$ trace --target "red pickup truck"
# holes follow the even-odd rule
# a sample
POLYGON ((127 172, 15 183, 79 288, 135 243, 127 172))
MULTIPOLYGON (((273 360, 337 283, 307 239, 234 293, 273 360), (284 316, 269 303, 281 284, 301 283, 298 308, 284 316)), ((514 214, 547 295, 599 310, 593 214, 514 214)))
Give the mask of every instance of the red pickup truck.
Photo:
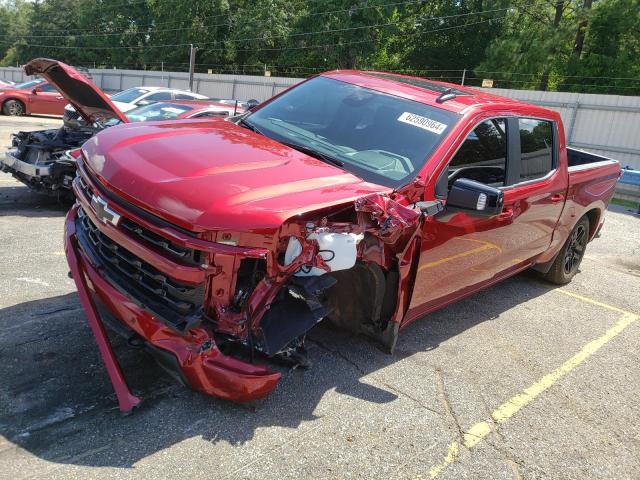
POLYGON ((238 117, 122 125, 103 131, 84 144, 74 185, 77 202, 66 219, 65 248, 72 274, 123 411, 129 411, 141 401, 127 386, 104 330, 107 324, 156 356, 160 364, 186 385, 210 395, 241 402, 262 398, 274 389, 281 375, 264 363, 274 358, 304 365, 303 344, 306 332, 322 320, 369 337, 392 352, 400 329, 422 316, 528 268, 538 270, 547 280, 562 285, 576 275, 587 244, 599 231, 621 169, 617 161, 567 148, 561 118, 553 111, 468 88, 413 77, 376 72, 334 71, 310 78, 238 117))

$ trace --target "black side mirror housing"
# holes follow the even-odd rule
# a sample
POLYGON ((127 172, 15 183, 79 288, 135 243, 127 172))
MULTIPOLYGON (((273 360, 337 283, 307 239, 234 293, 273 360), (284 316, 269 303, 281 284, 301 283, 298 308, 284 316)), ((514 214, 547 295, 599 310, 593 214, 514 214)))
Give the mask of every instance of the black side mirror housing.
POLYGON ((449 192, 447 200, 447 207, 452 207, 475 213, 473 214, 487 217, 497 215, 502 212, 504 203, 504 194, 502 190, 476 181, 464 178, 458 178, 453 184, 449 192))
POLYGON ((252 99, 251 99, 246 102, 246 110, 253 111, 259 104, 258 100, 252 99))

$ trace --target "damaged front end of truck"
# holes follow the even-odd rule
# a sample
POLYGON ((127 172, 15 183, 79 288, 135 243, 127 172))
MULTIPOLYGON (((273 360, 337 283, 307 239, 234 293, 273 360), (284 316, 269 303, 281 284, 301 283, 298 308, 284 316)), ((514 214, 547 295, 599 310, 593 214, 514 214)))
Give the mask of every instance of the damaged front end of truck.
POLYGON ((225 273, 212 277, 212 312, 216 332, 268 357, 288 357, 295 361, 299 360, 299 347, 306 332, 324 318, 338 327, 371 337, 388 351, 394 349, 400 317, 398 313, 406 303, 400 283, 407 280, 408 272, 401 269, 402 259, 412 255, 409 246, 416 237, 421 215, 419 211, 404 205, 386 195, 374 194, 356 200, 349 204, 301 216, 284 224, 278 233, 275 251, 263 259, 233 259, 231 282, 225 273))
POLYGON ((407 308, 422 212, 398 193, 369 194, 355 200, 297 216, 283 223, 270 242, 246 246, 247 232, 204 232, 196 238, 170 225, 159 225, 135 207, 112 198, 79 160, 79 175, 73 183, 77 201, 67 217, 65 247, 70 268, 122 410, 129 413, 140 401, 127 385, 105 331, 105 325, 126 337, 129 344, 145 349, 178 381, 204 393, 239 402, 254 401, 271 393, 281 375, 267 366, 271 360, 305 366, 304 339, 307 332, 321 320, 373 339, 387 351, 393 351, 401 318, 407 308), (164 263, 172 273, 171 278, 153 266, 164 263))

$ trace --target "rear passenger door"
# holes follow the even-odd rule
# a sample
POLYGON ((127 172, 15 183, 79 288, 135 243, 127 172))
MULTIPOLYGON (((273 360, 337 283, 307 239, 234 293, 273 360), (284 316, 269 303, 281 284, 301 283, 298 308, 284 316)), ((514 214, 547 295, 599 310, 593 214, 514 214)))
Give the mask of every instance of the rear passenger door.
POLYGON ((560 168, 559 149, 559 136, 556 124, 550 120, 520 117, 509 118, 510 146, 514 154, 510 158, 506 185, 503 189, 505 202, 501 221, 509 224, 509 237, 504 239, 504 269, 508 268, 509 264, 518 265, 540 254, 549 248, 555 226, 563 208, 567 186, 567 170, 560 168))

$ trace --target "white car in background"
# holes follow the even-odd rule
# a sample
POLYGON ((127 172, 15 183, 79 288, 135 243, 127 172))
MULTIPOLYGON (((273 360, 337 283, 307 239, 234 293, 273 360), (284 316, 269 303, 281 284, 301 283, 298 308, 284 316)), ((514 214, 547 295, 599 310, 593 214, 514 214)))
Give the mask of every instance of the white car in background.
MULTIPOLYGON (((110 95, 110 99, 117 108, 122 112, 127 112, 138 107, 148 105, 160 101, 183 100, 191 100, 208 99, 206 96, 188 91, 164 87, 146 86, 141 87, 135 87, 127 89, 112 95, 110 95)), ((71 105, 65 106, 65 118, 72 118, 75 112, 71 105)))

